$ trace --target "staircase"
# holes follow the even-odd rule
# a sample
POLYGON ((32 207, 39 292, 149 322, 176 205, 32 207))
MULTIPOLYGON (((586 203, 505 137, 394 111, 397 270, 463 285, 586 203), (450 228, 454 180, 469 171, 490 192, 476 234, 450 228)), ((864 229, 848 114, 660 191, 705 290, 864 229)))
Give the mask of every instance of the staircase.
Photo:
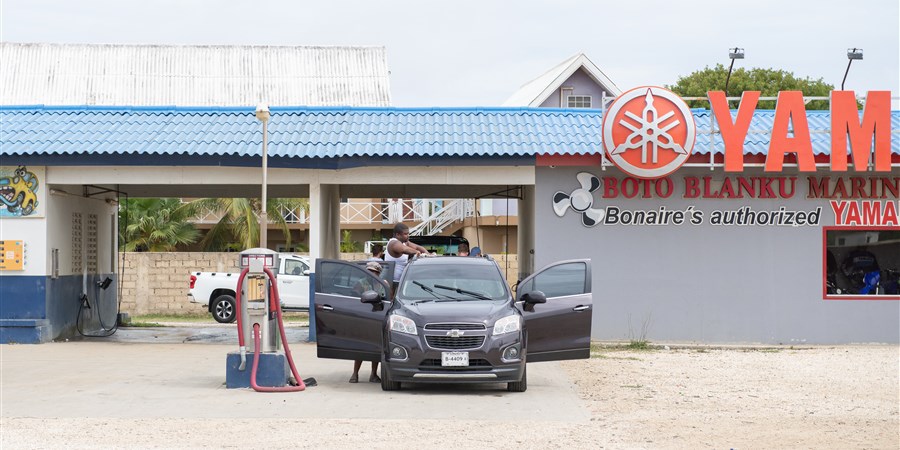
POLYGON ((440 203, 431 202, 432 213, 426 217, 422 218, 420 223, 410 229, 410 235, 436 235, 442 232, 447 228, 456 224, 460 224, 467 218, 475 215, 475 203, 474 199, 453 199, 455 200, 444 201, 440 203))

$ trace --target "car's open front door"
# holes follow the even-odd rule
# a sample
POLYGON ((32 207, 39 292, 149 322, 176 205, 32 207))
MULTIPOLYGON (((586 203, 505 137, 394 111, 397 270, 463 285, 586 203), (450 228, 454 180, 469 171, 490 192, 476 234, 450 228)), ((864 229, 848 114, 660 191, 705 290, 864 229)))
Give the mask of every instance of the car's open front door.
POLYGON ((355 263, 336 260, 316 259, 315 282, 316 286, 315 315, 318 357, 339 359, 380 361, 382 349, 382 331, 384 318, 389 306, 385 303, 368 304, 361 302, 360 294, 368 290, 375 290, 385 302, 390 302, 390 292, 388 286, 375 275, 355 263))
POLYGON ((589 358, 592 313, 591 272, 590 259, 563 261, 549 265, 519 283, 516 296, 517 301, 516 305, 522 312, 525 322, 527 344, 526 362, 532 362, 589 358), (541 291, 546 297, 546 303, 539 303, 527 308, 521 297, 535 291, 541 291))

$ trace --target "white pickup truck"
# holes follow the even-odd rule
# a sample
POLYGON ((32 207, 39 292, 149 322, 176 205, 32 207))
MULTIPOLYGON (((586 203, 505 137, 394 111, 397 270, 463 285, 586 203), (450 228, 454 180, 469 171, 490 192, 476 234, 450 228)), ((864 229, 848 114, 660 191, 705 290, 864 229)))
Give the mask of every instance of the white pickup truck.
MULTIPOLYGON (((191 302, 204 304, 218 323, 230 323, 236 320, 235 297, 239 273, 195 272, 190 274, 190 288, 189 295, 191 302)), ((309 275, 310 265, 308 257, 290 254, 279 254, 280 267, 276 273, 281 304, 284 310, 309 310, 309 275)))

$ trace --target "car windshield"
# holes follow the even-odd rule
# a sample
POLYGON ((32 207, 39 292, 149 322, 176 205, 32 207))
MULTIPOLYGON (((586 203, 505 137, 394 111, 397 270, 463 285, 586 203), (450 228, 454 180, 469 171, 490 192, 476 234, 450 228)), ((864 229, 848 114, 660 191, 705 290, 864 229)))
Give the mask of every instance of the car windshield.
POLYGON ((461 300, 483 301, 488 300, 507 300, 507 287, 499 272, 492 268, 482 265, 472 265, 434 264, 432 265, 411 265, 399 289, 398 298, 409 300, 426 300, 430 301, 461 300))

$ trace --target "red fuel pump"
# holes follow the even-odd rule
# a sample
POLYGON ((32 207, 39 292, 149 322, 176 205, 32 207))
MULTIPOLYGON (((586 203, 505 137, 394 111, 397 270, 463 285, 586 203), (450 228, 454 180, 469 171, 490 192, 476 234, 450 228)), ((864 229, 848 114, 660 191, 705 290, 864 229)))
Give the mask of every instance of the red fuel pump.
POLYGON ((246 299, 242 299, 243 286, 245 278, 251 271, 255 273, 265 273, 267 285, 266 293, 268 298, 265 304, 265 317, 270 317, 274 310, 285 355, 297 385, 279 387, 259 386, 257 382, 257 374, 261 353, 260 322, 252 323, 254 342, 254 357, 251 371, 250 384, 253 389, 259 392, 291 392, 305 390, 306 386, 299 374, 294 363, 284 329, 280 298, 278 293, 277 280, 270 267, 274 265, 275 255, 259 254, 245 254, 249 252, 242 253, 242 258, 248 257, 247 264, 242 263, 243 268, 238 279, 235 299, 236 303, 238 335, 241 354, 241 361, 240 370, 245 370, 245 357, 246 351, 244 326, 243 322, 246 311, 246 299))

